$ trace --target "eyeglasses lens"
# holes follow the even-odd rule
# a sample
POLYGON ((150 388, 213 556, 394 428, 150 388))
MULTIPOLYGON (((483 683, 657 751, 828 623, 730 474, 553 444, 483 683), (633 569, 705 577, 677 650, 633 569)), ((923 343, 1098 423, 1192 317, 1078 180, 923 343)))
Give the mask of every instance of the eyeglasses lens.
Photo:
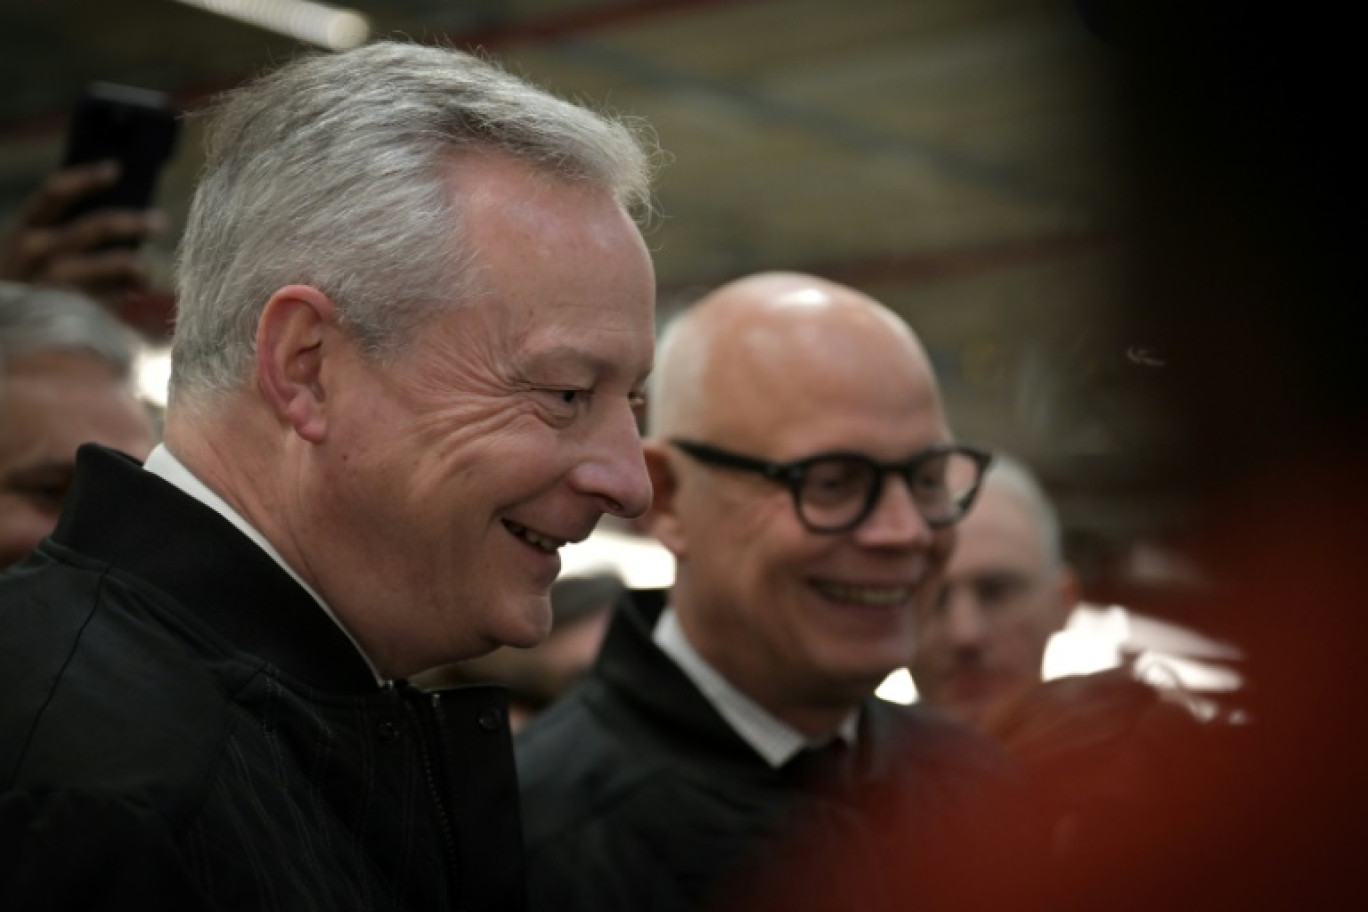
MULTIPOLYGON (((798 490, 800 510, 806 522, 816 529, 840 529, 858 521, 865 510, 872 507, 873 492, 887 470, 882 470, 872 462, 853 456, 838 456, 816 461, 808 465, 798 490)), ((928 524, 943 525, 957 520, 964 508, 965 501, 978 482, 980 472, 978 464, 970 455, 952 451, 915 462, 900 469, 915 504, 928 524)))

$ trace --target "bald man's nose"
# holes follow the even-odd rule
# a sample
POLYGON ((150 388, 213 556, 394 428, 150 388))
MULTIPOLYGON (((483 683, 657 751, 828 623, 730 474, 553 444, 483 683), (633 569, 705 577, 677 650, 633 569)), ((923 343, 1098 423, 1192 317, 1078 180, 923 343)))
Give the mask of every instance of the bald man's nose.
POLYGON ((895 473, 890 473, 870 514, 856 530, 857 539, 864 544, 886 547, 900 546, 907 547, 929 547, 933 539, 934 531, 927 523, 912 497, 906 481, 895 473))

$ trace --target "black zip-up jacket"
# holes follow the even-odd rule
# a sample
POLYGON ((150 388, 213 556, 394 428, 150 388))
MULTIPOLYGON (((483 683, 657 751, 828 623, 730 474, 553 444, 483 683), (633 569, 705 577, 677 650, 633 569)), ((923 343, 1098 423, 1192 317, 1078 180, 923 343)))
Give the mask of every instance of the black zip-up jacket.
MULTIPOLYGON (((897 705, 871 697, 862 706, 858 748, 840 787, 819 788, 791 764, 776 770, 733 730, 668 655, 652 641, 652 632, 665 604, 663 592, 637 592, 618 606, 594 668, 584 680, 517 735, 516 750, 523 795, 530 907, 534 912, 693 912, 724 907, 747 909, 738 892, 762 871, 803 863, 808 835, 831 849, 818 857, 881 859, 889 854, 876 844, 866 817, 872 794, 893 794, 906 814, 945 837, 958 811, 1007 788, 1013 776, 1009 762, 993 743, 930 709, 897 705)), ((807 908, 860 909, 877 900, 878 879, 862 876, 857 866, 841 864, 825 886, 837 900, 815 899, 807 908)))
POLYGON ((122 909, 233 910, 520 910, 525 904, 516 785, 503 689, 476 687, 425 695, 402 683, 382 688, 347 637, 279 565, 217 513, 113 451, 84 446, 79 454, 77 476, 57 530, 29 557, 0 576, 0 909, 122 909))

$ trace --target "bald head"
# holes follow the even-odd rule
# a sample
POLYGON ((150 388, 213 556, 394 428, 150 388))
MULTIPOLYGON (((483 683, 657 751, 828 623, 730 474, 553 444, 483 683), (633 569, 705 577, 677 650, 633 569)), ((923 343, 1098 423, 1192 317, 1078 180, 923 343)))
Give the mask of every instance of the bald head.
POLYGON ((917 389, 909 407, 939 410, 938 392, 928 358, 909 326, 885 306, 856 290, 812 275, 778 272, 745 277, 718 288, 672 322, 660 338, 650 390, 650 435, 653 439, 729 432, 749 426, 756 411, 773 412, 778 399, 828 390, 833 394, 847 390, 852 383, 864 383, 882 367, 907 381, 902 390, 917 389))
POLYGON ((953 529, 927 524, 905 475, 882 476, 866 489, 851 465, 905 464, 950 442, 934 376, 926 354, 910 328, 891 311, 859 291, 808 275, 772 272, 732 282, 706 297, 667 328, 658 347, 651 397, 651 434, 645 448, 655 493, 651 530, 678 558, 671 603, 692 646, 728 681, 778 718, 811 737, 830 732, 910 653, 912 610, 934 591, 953 540, 953 529), (801 512, 795 479, 807 490, 816 491, 820 511, 852 489, 857 510, 867 490, 872 492, 854 523, 822 530, 801 512), (788 472, 762 467, 790 463, 788 472))

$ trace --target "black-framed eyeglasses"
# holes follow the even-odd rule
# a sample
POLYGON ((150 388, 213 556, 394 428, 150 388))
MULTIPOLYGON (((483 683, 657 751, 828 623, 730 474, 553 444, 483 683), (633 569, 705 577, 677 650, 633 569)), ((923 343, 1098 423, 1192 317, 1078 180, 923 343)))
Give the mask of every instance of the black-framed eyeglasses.
POLYGON ((926 449, 902 462, 880 462, 858 452, 840 451, 824 452, 786 463, 771 462, 694 441, 672 439, 669 443, 698 461, 715 466, 759 474, 790 489, 798 517, 810 531, 821 533, 842 533, 858 526, 875 510, 887 476, 892 473, 902 477, 924 521, 935 530, 955 524, 966 514, 977 495, 983 475, 993 458, 990 452, 963 445, 942 445, 926 449))

